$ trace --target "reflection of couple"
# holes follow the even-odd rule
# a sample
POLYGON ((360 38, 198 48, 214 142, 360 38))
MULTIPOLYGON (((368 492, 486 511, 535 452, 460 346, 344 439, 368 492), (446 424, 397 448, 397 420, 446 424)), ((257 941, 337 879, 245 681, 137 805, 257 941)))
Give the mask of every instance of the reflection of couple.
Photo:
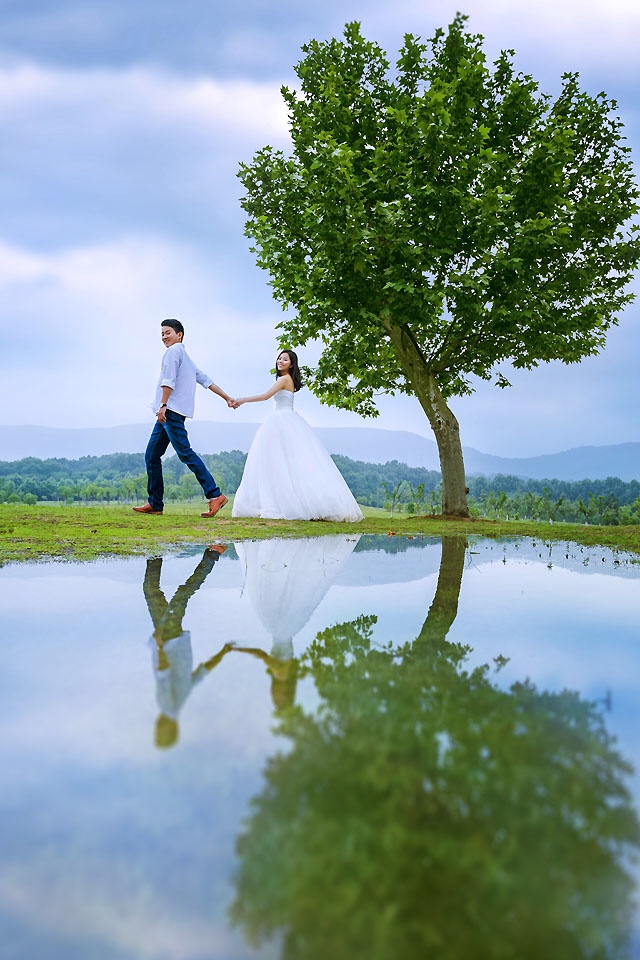
POLYGON ((235 544, 244 573, 244 590, 272 641, 270 653, 258 647, 224 645, 218 652, 194 670, 190 631, 184 630, 182 624, 188 601, 201 586, 226 548, 216 544, 207 548, 191 576, 176 591, 171 601, 167 601, 160 587, 162 558, 154 558, 147 561, 143 590, 154 628, 151 644, 159 714, 156 724, 156 745, 162 747, 172 746, 178 739, 180 711, 192 690, 232 650, 249 654, 264 661, 271 679, 271 692, 274 706, 278 711, 294 703, 299 661, 294 657, 293 638, 304 626, 328 590, 336 575, 351 554, 358 539, 335 536, 302 540, 287 539, 235 544))
POLYGON ((156 422, 145 453, 148 482, 148 503, 133 510, 142 514, 162 514, 164 506, 164 488, 161 458, 171 443, 180 460, 194 473, 208 502, 208 510, 200 516, 212 519, 226 503, 227 499, 201 459, 192 449, 185 426, 185 419, 193 416, 196 383, 222 397, 233 410, 246 402, 258 402, 274 397, 275 412, 257 432, 248 455, 242 480, 234 501, 233 516, 299 520, 360 521, 362 512, 330 456, 308 425, 293 409, 293 395, 302 385, 296 353, 289 350, 281 351, 276 360, 276 382, 265 393, 255 396, 233 399, 207 375, 196 367, 183 346, 184 329, 180 320, 169 319, 162 321, 161 332, 165 350, 154 403, 156 422))

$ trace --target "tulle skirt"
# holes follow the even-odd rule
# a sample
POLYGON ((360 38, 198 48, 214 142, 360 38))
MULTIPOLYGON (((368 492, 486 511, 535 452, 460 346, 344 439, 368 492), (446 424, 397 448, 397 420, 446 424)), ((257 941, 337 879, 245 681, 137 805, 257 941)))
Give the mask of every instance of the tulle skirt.
POLYGON ((303 418, 293 410, 282 410, 271 415, 257 431, 248 454, 242 480, 234 499, 232 515, 238 517, 303 520, 326 520, 356 522, 363 518, 363 514, 339 471, 327 451, 303 418))

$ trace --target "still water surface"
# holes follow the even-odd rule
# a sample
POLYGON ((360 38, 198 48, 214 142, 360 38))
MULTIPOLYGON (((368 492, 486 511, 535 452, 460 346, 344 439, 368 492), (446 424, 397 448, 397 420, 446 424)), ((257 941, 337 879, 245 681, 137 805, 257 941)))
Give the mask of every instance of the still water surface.
POLYGON ((636 897, 640 751, 640 565, 624 555, 563 544, 355 537, 230 543, 222 554, 204 547, 160 558, 8 566, 0 570, 0 954, 7 960, 286 960, 394 960, 494 958, 640 958, 636 897))

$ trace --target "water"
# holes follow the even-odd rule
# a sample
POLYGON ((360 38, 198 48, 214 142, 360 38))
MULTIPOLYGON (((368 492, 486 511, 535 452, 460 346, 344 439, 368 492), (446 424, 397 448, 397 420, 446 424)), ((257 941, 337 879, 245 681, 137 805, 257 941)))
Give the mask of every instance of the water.
POLYGON ((221 555, 204 547, 161 558, 12 566, 0 570, 1 649, 0 701, 0 953, 7 960, 194 960, 256 958, 414 960, 418 958, 640 958, 636 900, 639 778, 640 565, 622 554, 561 544, 357 537, 231 543, 221 555))

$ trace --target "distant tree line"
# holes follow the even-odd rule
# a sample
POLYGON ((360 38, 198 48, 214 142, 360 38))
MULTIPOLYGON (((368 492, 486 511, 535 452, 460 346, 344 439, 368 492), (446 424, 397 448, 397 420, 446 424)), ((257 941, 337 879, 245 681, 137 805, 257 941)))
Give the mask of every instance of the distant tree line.
MULTIPOLYGON (((614 477, 601 480, 564 481, 556 479, 536 480, 501 474, 492 477, 476 476, 468 478, 470 512, 472 516, 500 519, 524 519, 595 523, 608 525, 640 523, 640 481, 626 482, 614 477)), ((334 460, 357 499, 363 505, 386 507, 391 512, 403 512, 413 514, 437 514, 442 512, 442 484, 440 472, 412 467, 392 460, 383 465, 364 463, 335 454, 334 460)))
MULTIPOLYGON (((626 482, 614 477, 601 480, 564 481, 555 479, 538 480, 498 474, 492 477, 478 476, 468 478, 470 511, 473 516, 501 519, 525 519, 605 524, 609 525, 640 523, 640 481, 626 482)), ((146 475, 143 454, 110 454, 72 460, 59 458, 43 460, 31 457, 16 461, 0 461, 0 502, 34 504, 40 501, 74 504, 101 502, 130 503, 146 498, 146 475)), ((440 472, 410 466, 395 460, 382 464, 370 464, 334 454, 334 460, 357 500, 363 505, 388 509, 389 513, 436 514, 442 510, 442 484, 440 472)), ((200 498, 201 492, 193 474, 174 455, 164 461, 166 500, 176 502, 200 498)), ((225 493, 234 493, 239 485, 246 458, 246 453, 236 450, 202 457, 225 493)))
MULTIPOLYGON (((0 461, 0 502, 34 504, 39 501, 68 503, 111 502, 131 502, 146 499, 147 479, 143 454, 119 454, 88 456, 73 460, 63 458, 39 459, 31 457, 9 462, 0 461)), ((169 501, 189 500, 202 494, 193 474, 173 455, 164 461, 165 495, 169 501)), ((238 450, 203 457, 222 488, 235 493, 242 474, 246 455, 238 450)))

